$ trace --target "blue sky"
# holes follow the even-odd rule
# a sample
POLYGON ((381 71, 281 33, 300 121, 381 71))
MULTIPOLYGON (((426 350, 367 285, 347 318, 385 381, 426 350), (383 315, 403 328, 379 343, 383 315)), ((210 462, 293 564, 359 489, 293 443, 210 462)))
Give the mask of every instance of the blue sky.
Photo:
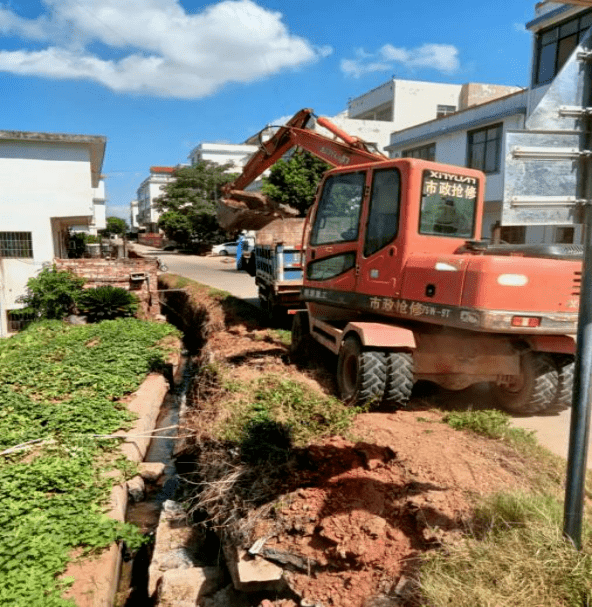
POLYGON ((393 77, 453 83, 478 82, 527 86, 532 38, 523 25, 534 17, 533 0, 474 0, 470 3, 439 0, 376 0, 372 2, 357 0, 229 0, 207 3, 190 0, 0 0, 0 34, 1 130, 58 132, 107 136, 108 140, 104 165, 108 199, 107 214, 129 218, 129 203, 151 165, 173 165, 187 161, 188 152, 201 141, 240 143, 269 123, 307 107, 329 117, 345 109, 349 98, 358 96, 393 77))

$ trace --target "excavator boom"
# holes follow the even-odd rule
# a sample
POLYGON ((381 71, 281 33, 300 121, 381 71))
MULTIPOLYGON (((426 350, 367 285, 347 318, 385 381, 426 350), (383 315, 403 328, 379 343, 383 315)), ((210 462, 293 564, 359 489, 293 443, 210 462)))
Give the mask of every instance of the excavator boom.
POLYGON ((279 217, 293 217, 297 213, 294 209, 276 204, 259 193, 245 192, 244 189, 266 170, 277 162, 292 148, 300 147, 335 167, 372 163, 387 160, 382 154, 371 150, 368 144, 360 139, 350 136, 325 118, 315 116, 311 109, 302 109, 265 142, 261 141, 260 149, 251 157, 237 179, 224 187, 222 200, 218 204, 218 222, 225 230, 234 231, 241 229, 258 230, 279 217), (318 124, 327 129, 343 141, 332 139, 306 128, 315 117, 318 124))

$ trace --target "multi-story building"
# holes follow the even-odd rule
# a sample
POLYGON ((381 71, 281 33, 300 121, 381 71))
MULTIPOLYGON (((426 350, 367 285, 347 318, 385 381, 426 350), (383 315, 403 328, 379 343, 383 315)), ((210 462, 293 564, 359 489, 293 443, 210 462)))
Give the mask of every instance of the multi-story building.
POLYGON ((483 170, 487 176, 483 238, 490 238, 495 228, 500 227, 501 239, 510 242, 579 242, 581 235, 581 225, 519 225, 500 226, 508 176, 507 171, 506 140, 511 133, 537 128, 537 115, 552 104, 557 105, 555 114, 560 115, 563 90, 576 85, 558 77, 578 51, 578 43, 583 40, 592 25, 592 8, 568 4, 550 2, 546 0, 535 5, 535 18, 525 26, 533 33, 530 86, 524 89, 479 105, 460 108, 456 113, 438 118, 392 133, 388 150, 391 157, 412 156, 483 170))
POLYGON ((104 189, 101 173, 107 138, 100 136, 77 135, 14 131, 0 131, 0 337, 6 336, 11 323, 15 320, 12 311, 22 307, 18 300, 19 296, 25 293, 27 281, 46 264, 57 258, 66 257, 69 232, 75 226, 83 226, 88 232, 104 227, 104 189))
POLYGON ((138 219, 138 201, 133 199, 130 203, 130 230, 133 232, 138 232, 139 228, 138 219))
POLYGON ((191 164, 194 165, 204 161, 208 161, 218 165, 228 164, 230 165, 229 172, 241 172, 246 162, 253 153, 259 148, 255 145, 245 144, 227 144, 203 142, 193 148, 188 157, 191 164))
POLYGON ((160 214, 154 204, 155 199, 162 195, 164 187, 174 179, 173 174, 176 167, 160 166, 152 166, 150 169, 150 174, 140 185, 137 191, 137 219, 138 227, 143 227, 148 232, 158 232, 157 224, 160 214))

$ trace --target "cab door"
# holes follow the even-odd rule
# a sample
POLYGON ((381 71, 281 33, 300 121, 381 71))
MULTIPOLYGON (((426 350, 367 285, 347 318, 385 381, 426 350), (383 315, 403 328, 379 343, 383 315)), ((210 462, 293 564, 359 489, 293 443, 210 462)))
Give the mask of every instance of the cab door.
POLYGON ((367 213, 365 217, 365 231, 360 243, 358 270, 356 289, 360 294, 373 296, 392 297, 400 290, 399 280, 402 269, 402 244, 398 241, 402 240, 402 231, 400 227, 402 189, 402 178, 400 170, 392 166, 387 168, 372 170, 370 194, 367 213))
POLYGON ((367 170, 331 173, 324 181, 306 250, 306 271, 303 295, 304 300, 344 306, 348 304, 347 299, 354 294, 360 234, 360 222, 366 191, 367 170))

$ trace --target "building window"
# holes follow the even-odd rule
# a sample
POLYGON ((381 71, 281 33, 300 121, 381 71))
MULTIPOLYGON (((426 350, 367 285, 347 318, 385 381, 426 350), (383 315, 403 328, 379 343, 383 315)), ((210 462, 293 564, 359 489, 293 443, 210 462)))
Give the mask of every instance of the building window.
POLYGON ((563 244, 573 244, 575 231, 574 227, 558 227, 556 230, 556 242, 563 244))
POLYGON ((411 149, 405 150, 402 152, 403 157, 424 159, 423 160, 435 161, 435 156, 436 144, 434 143, 411 149))
POLYGON ((502 136, 502 123, 473 131, 468 132, 468 166, 482 171, 486 173, 491 173, 499 171, 500 165, 500 155, 502 136))
POLYGON ((500 238, 503 243, 512 244, 524 244, 526 235, 526 226, 505 226, 501 227, 500 234, 500 238))
POLYGON ((0 258, 33 258, 32 243, 32 236, 31 232, 0 232, 0 258))
POLYGON ((20 331, 24 329, 36 319, 35 314, 29 313, 25 313, 21 310, 15 309, 17 310, 9 310, 6 312, 7 326, 8 333, 12 333, 20 331))
POLYGON ((437 105, 437 118, 439 118, 452 114, 456 112, 456 106, 446 105, 437 105))
POLYGON ((592 25, 592 9, 577 16, 538 33, 537 37, 536 64, 534 84, 544 84, 550 82, 563 66, 585 33, 592 25))

